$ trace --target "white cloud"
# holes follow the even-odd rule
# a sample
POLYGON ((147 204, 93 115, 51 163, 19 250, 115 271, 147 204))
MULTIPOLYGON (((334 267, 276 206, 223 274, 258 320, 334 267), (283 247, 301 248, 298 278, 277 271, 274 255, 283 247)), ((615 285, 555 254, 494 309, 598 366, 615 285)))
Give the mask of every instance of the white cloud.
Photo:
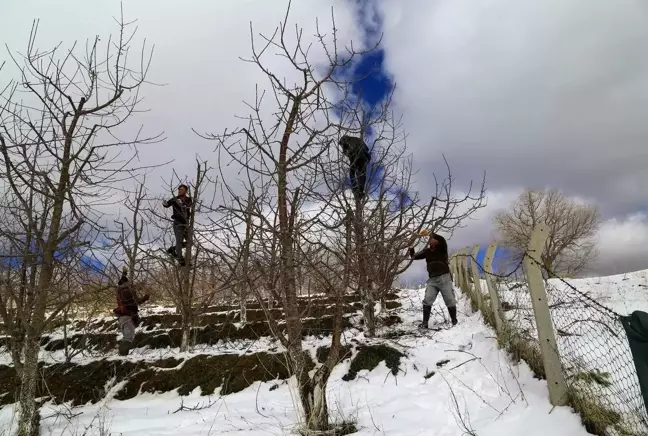
POLYGON ((640 242, 620 246, 610 234, 626 232, 630 228, 639 235, 645 230, 645 222, 630 214, 648 205, 648 175, 646 171, 648 126, 644 119, 648 108, 648 61, 642 52, 648 43, 648 16, 644 5, 634 1, 579 0, 568 2, 557 0, 441 0, 432 2, 424 0, 385 0, 379 3, 384 19, 384 43, 388 71, 396 80, 395 108, 404 115, 404 124, 409 134, 408 145, 420 170, 417 182, 421 191, 432 184, 432 170, 441 167, 441 153, 447 155, 458 184, 463 187, 486 171, 490 198, 489 206, 475 214, 468 227, 456 233, 451 243, 453 247, 486 242, 493 236, 492 223, 497 195, 515 191, 517 187, 543 188, 556 187, 577 199, 598 204, 606 221, 601 230, 600 257, 596 267, 599 272, 615 272, 645 266, 645 250, 640 242))
POLYGON ((599 257, 592 267, 592 273, 598 273, 613 274, 639 270, 648 268, 648 215, 644 213, 634 213, 621 218, 612 218, 603 223, 599 232, 599 257))
POLYGON ((404 115, 405 126, 410 134, 408 142, 421 168, 420 186, 429 186, 431 169, 439 162, 441 152, 447 155, 460 182, 476 177, 487 170, 490 189, 501 190, 518 185, 541 187, 550 184, 580 197, 595 197, 607 215, 630 212, 638 206, 648 204, 648 194, 642 187, 648 184, 648 173, 643 169, 648 156, 645 140, 648 130, 644 115, 648 109, 648 61, 642 53, 648 42, 648 18, 644 5, 634 1, 585 0, 566 2, 558 0, 441 0, 432 2, 424 0, 386 0, 380 3, 385 21, 384 34, 387 67, 397 82, 396 105, 404 115))
MULTIPOLYGON (((164 86, 146 86, 141 94, 144 98, 141 108, 149 112, 136 114, 119 134, 123 138, 132 138, 142 124, 148 133, 165 132, 166 140, 161 143, 141 147, 139 151, 140 165, 149 165, 174 160, 172 164, 152 171, 147 176, 147 189, 151 198, 170 196, 169 185, 174 172, 183 180, 191 181, 195 176, 196 155, 209 160, 212 167, 217 167, 214 143, 200 138, 190 129, 194 128, 199 132, 221 133, 241 126, 241 120, 235 117, 248 115, 250 110, 243 101, 254 102, 257 85, 260 92, 269 89, 268 80, 256 66, 240 60, 251 56, 250 27, 252 23, 257 45, 264 41, 258 34, 271 35, 285 18, 287 0, 262 1, 242 0, 200 0, 185 4, 167 0, 126 0, 122 2, 126 21, 137 19, 138 33, 133 43, 132 57, 139 54, 139 46, 146 37, 148 45, 156 45, 148 80, 164 86)), ((61 42, 67 49, 77 40, 83 54, 86 40, 99 35, 103 44, 118 30, 113 19, 120 14, 120 1, 72 0, 59 4, 41 0, 8 3, 0 16, 0 26, 3 30, 4 41, 13 52, 25 52, 33 19, 40 18, 37 48, 48 49, 61 42)), ((344 0, 326 0, 315 2, 293 2, 285 38, 289 46, 294 46, 296 39, 296 22, 301 29, 304 47, 315 41, 316 25, 326 36, 326 42, 331 43, 332 11, 335 15, 339 51, 353 40, 355 48, 361 47, 363 38, 354 25, 353 7, 344 0)), ((299 78, 294 68, 284 59, 274 55, 279 51, 272 47, 265 54, 266 64, 276 75, 289 83, 299 78)), ((113 220, 123 213, 123 192, 114 192, 115 203, 103 205, 101 209, 106 215, 102 220, 109 228, 114 226, 113 220)), ((325 52, 313 43, 308 57, 317 66, 326 64, 325 52)), ((16 77, 16 69, 9 65, 0 74, 0 90, 8 80, 16 77)), ((220 168, 229 182, 236 186, 238 167, 220 168)), ((276 109, 272 104, 273 96, 267 95, 267 115, 276 109)), ((151 204, 162 214, 166 214, 157 201, 151 204)), ((212 179, 219 174, 218 167, 211 171, 212 179)), ((126 183, 128 189, 133 190, 133 183, 126 183)))
MULTIPOLYGON (((146 164, 174 159, 175 163, 149 174, 147 181, 152 192, 165 192, 173 169, 182 177, 193 178, 196 154, 215 163, 214 143, 201 139, 191 131, 222 133, 224 129, 240 127, 241 122, 236 116, 247 115, 249 110, 244 103, 254 101, 257 84, 261 91, 268 88, 266 79, 257 67, 239 59, 250 57, 250 22, 254 27, 254 34, 270 35, 284 18, 287 1, 222 0, 217 2, 204 0, 181 5, 173 1, 123 1, 125 20, 138 19, 138 39, 132 44, 136 47, 146 37, 148 44, 156 44, 149 80, 165 86, 148 86, 142 93, 144 100, 142 107, 150 110, 146 113, 138 114, 126 127, 132 136, 143 123, 148 131, 164 131, 167 138, 163 143, 142 147, 139 158, 146 164)), ((13 2, 3 9, 0 23, 6 43, 14 51, 25 51, 32 20, 40 16, 39 47, 48 48, 62 41, 66 47, 78 39, 84 48, 85 40, 99 34, 104 42, 117 29, 112 18, 120 13, 120 2, 70 0, 60 5, 41 0, 28 0, 24 2, 13 2)), ((331 8, 334 8, 340 50, 353 39, 356 46, 362 46, 362 36, 355 30, 352 6, 343 0, 326 0, 315 2, 293 2, 286 38, 291 45, 296 40, 295 22, 303 29, 303 39, 306 46, 315 39, 316 25, 331 39, 331 8)), ((295 70, 276 54, 277 49, 269 49, 266 58, 269 66, 278 77, 295 80, 295 70)), ((316 65, 326 61, 322 50, 313 45, 310 55, 316 65)), ((0 74, 0 84, 13 77, 14 68, 8 68, 0 74)), ((233 168, 230 175, 236 178, 233 168)))

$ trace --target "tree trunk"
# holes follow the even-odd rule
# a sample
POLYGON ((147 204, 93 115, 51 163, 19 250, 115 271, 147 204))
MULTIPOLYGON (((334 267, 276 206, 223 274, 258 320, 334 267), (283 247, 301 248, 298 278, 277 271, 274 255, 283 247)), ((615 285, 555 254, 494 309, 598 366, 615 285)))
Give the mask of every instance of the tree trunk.
POLYGON ((19 325, 15 325, 12 333, 11 344, 11 348, 12 360, 17 374, 20 379, 22 379, 23 369, 23 362, 21 354, 24 346, 25 337, 24 330, 20 329, 19 325))
POLYGON ((188 303, 189 307, 186 307, 188 302, 185 302, 182 307, 181 312, 181 334, 182 332, 180 350, 182 352, 186 352, 190 351, 193 346, 192 330, 193 322, 193 314, 190 303, 188 303))
POLYGON ((284 310, 286 318, 287 342, 287 349, 291 364, 298 383, 302 406, 304 410, 307 425, 310 425, 311 411, 309 400, 311 396, 311 386, 305 354, 302 350, 302 325, 299 312, 297 293, 295 256, 294 248, 295 244, 294 225, 299 189, 295 192, 290 215, 288 211, 287 155, 289 139, 299 112, 300 101, 297 97, 293 102, 282 138, 277 165, 277 201, 279 225, 279 246, 280 262, 279 275, 284 301, 284 310))
POLYGON ((182 329, 182 336, 181 341, 180 352, 187 352, 190 350, 191 346, 191 331, 190 326, 184 323, 183 322, 182 329))
POLYGON ((17 436, 29 436, 38 435, 39 431, 38 427, 39 419, 37 419, 38 412, 35 401, 38 376, 38 357, 40 346, 40 342, 39 337, 35 337, 31 335, 25 341, 23 349, 23 374, 21 382, 19 426, 17 436))
POLYGON ((309 430, 314 431, 325 431, 329 430, 328 408, 326 394, 327 383, 330 375, 330 371, 326 365, 323 365, 308 382, 303 385, 300 393, 302 405, 306 413, 306 425, 309 430))
POLYGON ((369 286, 369 281, 367 271, 366 253, 363 220, 363 205, 361 199, 356 198, 355 219, 356 250, 358 262, 358 286, 363 300, 364 306, 363 310, 365 326, 365 334, 369 337, 374 337, 376 333, 374 309, 375 311, 375 303, 373 293, 369 286))
POLYGON ((366 331, 366 335, 369 337, 374 337, 376 334, 375 311, 375 302, 372 290, 370 289, 365 289, 365 292, 363 296, 364 301, 364 305, 363 312, 365 321, 366 331))
POLYGON ((349 213, 345 219, 346 223, 346 258, 343 276, 343 286, 334 290, 335 300, 334 323, 329 354, 324 364, 318 368, 312 378, 308 382, 301 385, 300 395, 303 408, 305 412, 307 428, 312 431, 317 431, 321 432, 330 430, 328 408, 326 393, 327 383, 334 368, 339 362, 344 311, 344 294, 349 284, 351 264, 352 228, 349 213))
POLYGON ((239 302, 240 308, 240 322, 243 324, 247 323, 246 297, 247 297, 243 291, 241 291, 240 294, 240 298, 239 302))
POLYGON ((248 295, 249 273, 249 267, 250 247, 252 235, 252 216, 254 201, 254 196, 252 191, 249 190, 246 207, 245 224, 246 222, 245 237, 243 248, 242 264, 241 267, 242 271, 241 283, 239 286, 240 322, 243 324, 247 323, 246 300, 248 295))
POLYGON ((63 312, 63 336, 64 348, 65 360, 68 364, 71 360, 68 338, 67 330, 68 316, 68 309, 66 306, 66 308, 63 312))

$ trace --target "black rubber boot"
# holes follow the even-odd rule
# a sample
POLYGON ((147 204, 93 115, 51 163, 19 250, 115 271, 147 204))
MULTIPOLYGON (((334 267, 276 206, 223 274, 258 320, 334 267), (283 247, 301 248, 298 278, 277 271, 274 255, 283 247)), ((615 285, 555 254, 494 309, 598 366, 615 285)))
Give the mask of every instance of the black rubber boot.
POLYGON ((119 344, 118 351, 119 355, 122 356, 127 356, 129 353, 131 347, 131 343, 122 340, 119 344))
POLYGON ((431 313, 431 306, 425 305, 423 305, 423 320, 421 324, 420 323, 419 328, 423 328, 427 330, 428 326, 431 313))
POLYGON ((454 307, 448 307, 448 311, 450 315, 451 321, 453 326, 457 324, 458 323, 457 318, 457 311, 456 306, 452 306, 454 307))

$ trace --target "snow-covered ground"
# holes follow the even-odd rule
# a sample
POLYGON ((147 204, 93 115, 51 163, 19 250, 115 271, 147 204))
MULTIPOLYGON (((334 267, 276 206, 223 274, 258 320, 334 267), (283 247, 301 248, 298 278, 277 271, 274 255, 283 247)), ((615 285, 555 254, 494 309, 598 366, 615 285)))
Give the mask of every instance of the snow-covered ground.
MULTIPOLYGON (((405 353, 407 357, 401 360, 399 373, 394 377, 383 361, 372 371, 361 371, 353 381, 342 381, 349 368, 350 360, 343 361, 333 373, 328 390, 329 407, 335 419, 357 421, 360 435, 417 435, 460 436, 468 434, 461 421, 481 436, 521 435, 528 436, 578 436, 588 434, 581 425, 580 417, 567 407, 554 408, 549 404, 546 382, 535 379, 525 363, 512 364, 504 352, 498 349, 493 332, 485 326, 480 314, 470 315, 469 305, 464 297, 459 297, 460 324, 452 329, 420 334, 413 324, 420 318, 419 310, 423 289, 401 292, 403 307, 395 310, 403 320, 403 324, 395 327, 408 333, 394 339, 367 340, 359 332, 353 337, 347 332, 344 340, 387 344, 405 353)), ((291 434, 297 422, 295 392, 291 382, 256 383, 240 392, 223 396, 201 396, 198 388, 185 398, 171 392, 163 394, 143 394, 126 401, 111 400, 110 395, 101 403, 75 408, 71 420, 55 414, 62 408, 49 405, 42 408, 42 434, 55 435, 213 435, 217 434, 272 435, 291 434), (210 405, 200 410, 174 412, 182 405, 188 408, 199 405, 210 405)), ((14 409, 10 406, 0 409, 0 435, 12 434, 7 429, 13 421, 14 409)), ((440 298, 435 305, 434 315, 439 321, 445 310, 440 298)), ((309 338, 305 342, 314 348, 328 340, 309 338)))

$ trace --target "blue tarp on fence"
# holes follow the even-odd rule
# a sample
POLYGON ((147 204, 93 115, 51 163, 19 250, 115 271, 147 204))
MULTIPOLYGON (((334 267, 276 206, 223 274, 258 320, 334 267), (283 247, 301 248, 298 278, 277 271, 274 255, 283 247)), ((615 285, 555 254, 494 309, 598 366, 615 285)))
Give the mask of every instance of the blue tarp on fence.
MULTIPOLYGON (((492 266, 493 272, 499 275, 505 275, 512 274, 516 268, 517 265, 512 261, 512 255, 513 251, 509 248, 504 246, 497 246, 495 252, 492 266)), ((486 245, 482 245, 477 253, 476 260, 479 266, 480 274, 482 277, 484 274, 483 269, 480 267, 484 264, 486 251, 488 246, 486 245)), ((466 265, 468 266, 471 259, 469 256, 466 256, 466 265)))

